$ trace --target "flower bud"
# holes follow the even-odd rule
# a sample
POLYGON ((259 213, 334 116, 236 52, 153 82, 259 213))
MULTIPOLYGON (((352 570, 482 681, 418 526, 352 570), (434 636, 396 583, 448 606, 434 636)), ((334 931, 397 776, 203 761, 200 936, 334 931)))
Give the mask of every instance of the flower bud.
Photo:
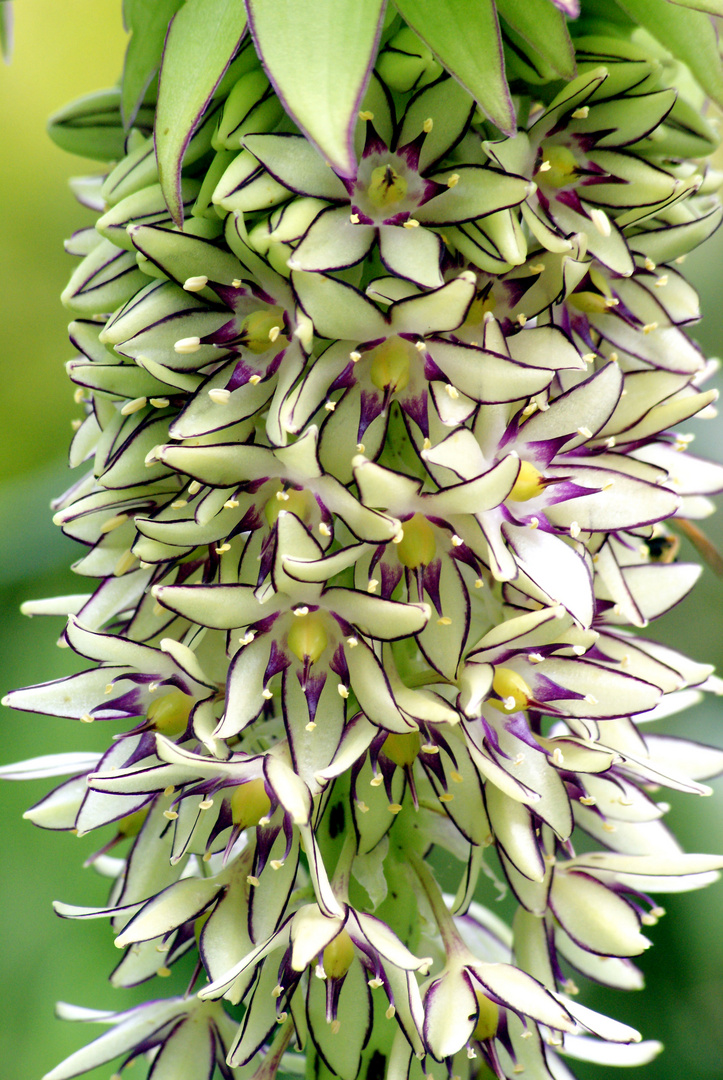
POLYGON ((287 643, 289 648, 302 662, 308 659, 313 663, 319 659, 328 643, 328 639, 323 616, 317 612, 299 616, 292 625, 287 636, 287 643))
POLYGON ((148 708, 147 717, 157 731, 171 738, 181 734, 187 727, 189 714, 194 701, 192 697, 175 688, 174 690, 154 700, 148 708))
POLYGON ((519 673, 508 667, 497 667, 495 671, 492 684, 493 691, 498 695, 501 701, 490 699, 489 704, 505 712, 527 709, 532 697, 532 690, 519 673))
POLYGON ((419 731, 414 731, 407 733, 393 733, 388 735, 382 747, 383 753, 400 768, 411 767, 418 756, 421 746, 421 737, 419 731))
POLYGON ((328 978, 342 978, 347 974, 355 956, 355 951, 353 943, 347 931, 343 927, 339 933, 325 948, 323 954, 323 970, 328 978))
POLYGON ((411 359, 415 352, 414 348, 409 342, 397 336, 387 339, 373 351, 370 373, 371 382, 381 390, 388 390, 393 393, 405 389, 409 380, 411 364, 411 359))
POLYGON ((436 542, 433 528, 425 516, 417 513, 410 520, 403 522, 403 538, 396 546, 397 557, 402 564, 410 569, 415 569, 421 566, 427 566, 434 559, 436 552, 436 542))
POLYGON ((241 828, 256 826, 262 818, 267 816, 271 808, 270 800, 266 792, 263 778, 258 778, 237 786, 230 798, 232 820, 235 825, 241 828))
POLYGON ((520 463, 520 468, 514 484, 507 498, 514 501, 527 501, 539 495, 544 486, 542 475, 538 469, 531 463, 523 459, 520 463))

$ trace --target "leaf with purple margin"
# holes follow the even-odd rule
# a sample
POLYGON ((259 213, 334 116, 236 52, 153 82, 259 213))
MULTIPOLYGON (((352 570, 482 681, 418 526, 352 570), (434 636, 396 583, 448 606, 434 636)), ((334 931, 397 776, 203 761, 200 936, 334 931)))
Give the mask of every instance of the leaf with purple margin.
POLYGON ((468 0, 395 0, 397 7, 405 20, 455 78, 475 99, 482 109, 503 132, 513 134, 515 125, 514 109, 505 77, 503 53, 494 0, 479 0, 472 12, 468 0), (479 63, 483 55, 486 63, 479 63))
POLYGON ((271 82, 292 118, 338 173, 352 177, 356 171, 353 137, 357 111, 360 107, 376 54, 385 4, 384 0, 317 0, 312 4, 290 4, 282 0, 246 0, 250 28, 256 48, 271 82))
POLYGON ((155 128, 155 138, 159 177, 165 200, 174 221, 180 226, 183 222, 183 208, 181 198, 181 171, 184 152, 229 64, 238 48, 246 29, 246 14, 238 0, 188 0, 170 23, 162 58, 155 128), (194 74, 193 80, 188 76, 191 70, 194 74))

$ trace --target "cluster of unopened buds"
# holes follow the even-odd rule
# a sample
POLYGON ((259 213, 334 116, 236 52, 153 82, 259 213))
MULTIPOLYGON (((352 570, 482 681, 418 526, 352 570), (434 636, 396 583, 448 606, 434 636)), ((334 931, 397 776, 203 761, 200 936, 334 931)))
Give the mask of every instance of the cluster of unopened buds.
MULTIPOLYGON (((581 1004, 571 971, 623 990, 641 987, 636 958, 662 910, 649 895, 713 882, 723 857, 684 854, 664 823, 660 787, 707 794, 703 780, 723 769, 723 752, 656 732, 654 721, 721 687, 709 669, 640 632, 690 591, 700 567, 676 560, 678 530, 695 531, 723 484, 723 468, 694 456, 674 426, 713 412, 712 368, 685 330, 700 314, 678 264, 719 225, 718 178, 705 164, 718 139, 703 111, 708 85, 671 45, 620 21, 564 22, 573 4, 539 2, 538 38, 521 2, 498 3, 511 95, 477 92, 446 50, 434 3, 340 3, 356 37, 317 88, 280 58, 276 35, 315 33, 329 6, 249 1, 246 8, 213 0, 128 5, 132 35, 122 88, 86 97, 56 116, 50 129, 60 144, 111 163, 104 175, 75 183, 80 200, 100 216, 67 243, 80 260, 63 296, 78 357, 67 366, 83 408, 69 456, 80 477, 56 503, 56 523, 89 549, 74 569, 97 586, 77 596, 27 603, 26 613, 67 616, 61 641, 90 663, 82 673, 8 694, 11 707, 109 726, 110 749, 38 758, 1 770, 6 777, 69 776, 26 814, 39 827, 85 833, 111 828, 92 865, 113 880, 105 908, 55 905, 62 918, 109 918, 122 958, 110 977, 118 988, 149 982, 151 1001, 117 1014, 61 1005, 62 1016, 111 1026, 46 1076, 65 1080, 105 1062, 148 1055, 154 1080, 305 1075, 346 1080, 568 1078, 570 1057, 613 1065, 648 1062, 660 1045, 581 1004), (519 904, 510 927, 486 904, 508 889, 519 904), (174 975, 179 994, 162 998, 154 978, 174 975), (201 37, 211 40, 196 68, 188 62, 201 37)), ((661 17, 699 20, 702 57, 714 28, 705 14, 659 0, 623 1, 661 17)))

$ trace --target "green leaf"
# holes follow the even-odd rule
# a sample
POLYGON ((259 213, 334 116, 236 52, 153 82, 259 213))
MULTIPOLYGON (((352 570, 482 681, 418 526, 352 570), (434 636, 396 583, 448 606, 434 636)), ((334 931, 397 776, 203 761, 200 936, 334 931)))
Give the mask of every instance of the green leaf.
POLYGON ((503 53, 494 0, 479 0, 474 6, 467 0, 395 0, 396 5, 405 20, 424 41, 448 71, 474 98, 485 113, 505 134, 513 135, 515 130, 515 115, 505 76, 503 53))
POLYGON ((336 171, 345 176, 356 175, 353 135, 356 118, 377 52, 382 19, 386 0, 316 0, 312 3, 290 3, 286 0, 247 0, 250 30, 268 76, 285 107, 299 127, 315 145, 336 171))
POLYGON ((723 0, 669 0, 674 4, 715 15, 723 16, 723 0))
POLYGON ((563 13, 551 6, 548 0, 495 0, 498 13, 528 44, 543 59, 563 78, 570 79, 576 75, 574 51, 563 13))
POLYGON ((188 0, 170 24, 162 60, 155 128, 156 149, 159 177, 165 200, 174 221, 180 226, 184 222, 181 192, 181 169, 184 152, 226 70, 239 46, 246 29, 245 13, 239 0, 188 0))
POLYGON ((646 29, 679 60, 686 64, 702 88, 717 103, 723 106, 723 78, 716 34, 712 21, 704 12, 676 6, 664 0, 618 0, 619 6, 632 18, 646 29))
POLYGON ((183 0, 155 0, 150 4, 143 0, 124 0, 123 10, 124 22, 131 35, 125 56, 122 85, 121 110, 125 128, 130 127, 141 104, 148 88, 160 65, 168 24, 180 7, 183 0))

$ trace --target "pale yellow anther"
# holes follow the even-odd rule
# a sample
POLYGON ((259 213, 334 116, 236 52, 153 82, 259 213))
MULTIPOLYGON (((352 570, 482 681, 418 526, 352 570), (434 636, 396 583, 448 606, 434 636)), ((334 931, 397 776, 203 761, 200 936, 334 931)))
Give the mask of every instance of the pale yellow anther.
POLYGON ((422 446, 423 451, 427 451, 431 450, 432 446, 431 440, 426 436, 423 441, 423 448, 422 446))
POLYGON ((447 179, 446 183, 449 188, 455 187, 458 183, 460 179, 459 174, 453 172, 447 179))
POLYGON ((268 334, 268 338, 272 343, 276 341, 279 336, 281 332, 281 326, 275 325, 269 329, 268 334))
POLYGON ((668 284, 669 278, 668 274, 664 274, 659 277, 654 283, 655 287, 660 288, 664 287, 668 284))
POLYGON ((310 733, 312 733, 316 730, 317 724, 313 721, 309 721, 305 726, 305 730, 310 733))
POLYGON ((604 237, 609 237, 612 231, 612 227, 606 212, 599 208, 592 208, 590 211, 590 217, 593 225, 600 235, 604 237))
POLYGON ((643 328, 643 334, 649 334, 657 330, 659 324, 656 322, 652 322, 644 325, 643 328))
POLYGON ((525 326, 528 320, 526 314, 520 313, 517 317, 516 321, 521 327, 525 326))
POLYGON ((83 424, 82 420, 78 418, 73 418, 70 422, 71 427, 74 432, 77 432, 83 424))
POLYGON ((129 515, 125 513, 119 513, 104 522, 100 529, 100 534, 107 534, 119 527, 129 520, 129 515))
POLYGON ((579 119, 586 119, 589 114, 589 106, 585 105, 578 108, 572 112, 572 118, 579 119))
POLYGON ((338 684, 337 689, 338 692, 341 697, 346 700, 349 696, 349 689, 343 684, 338 684))
POLYGON ((258 385, 262 380, 262 376, 259 374, 255 374, 250 376, 248 381, 252 385, 258 385))
POLYGON ((333 412, 336 407, 336 402, 331 400, 327 400, 324 405, 325 410, 328 412, 333 412))
POLYGON ((225 509, 234 509, 238 508, 239 504, 239 500, 231 498, 233 499, 226 500, 223 505, 225 509))
POLYGON ((577 539, 582 531, 580 525, 574 520, 569 527, 569 531, 570 535, 573 539, 577 539))
POLYGON ((178 818, 178 812, 171 810, 165 810, 162 815, 169 820, 174 820, 178 818))
POLYGON ((370 988, 375 989, 379 988, 383 985, 383 981, 380 977, 376 977, 368 980, 368 984, 370 988))
POLYGON ((451 771, 450 776, 451 780, 455 783, 463 783, 464 779, 460 773, 456 771, 451 771))
POLYGON ((538 172, 546 172, 550 171, 552 167, 552 163, 548 160, 544 160, 539 167, 538 172))
POLYGON ((363 110, 358 113, 359 118, 363 121, 373 121, 374 117, 374 112, 367 110, 363 110))
POLYGON ((475 589, 480 589, 484 587, 484 581, 480 578, 476 578, 474 582, 474 585, 475 589))
POLYGON ((447 803, 453 801, 454 796, 451 792, 446 792, 439 795, 439 801, 443 803, 447 803))
POLYGON ((388 806, 388 811, 394 815, 396 815, 402 811, 402 805, 397 803, 390 803, 388 806))
POLYGON ((198 804, 198 808, 202 811, 205 811, 212 808, 214 804, 214 799, 204 799, 198 804))
POLYGON ((369 809, 368 805, 363 801, 357 799, 356 805, 359 812, 364 813, 368 813, 369 809))
POLYGON ((137 566, 138 562, 137 558, 129 548, 119 558, 114 567, 114 576, 122 576, 137 566))
POLYGON ((530 663, 537 664, 544 662, 544 657, 541 653, 533 652, 529 653, 527 658, 530 663))
POLYGON ((187 338, 178 339, 174 344, 174 351, 179 354, 190 354, 198 351, 201 346, 200 337, 196 336, 185 337, 187 338))
POLYGON ((424 132, 428 134, 432 131, 433 125, 433 118, 426 118, 422 126, 424 132))
POLYGON ((619 306, 620 300, 616 297, 606 297, 604 301, 604 307, 607 309, 613 308, 619 306))
POLYGON ((370 781, 370 786, 375 788, 380 786, 383 782, 383 776, 380 774, 375 774, 370 781))
POLYGON ((680 256, 679 256, 673 260, 675 264, 680 265, 681 265, 686 261, 687 255, 688 254, 684 254, 680 256))
POLYGON ((253 887, 257 887, 261 884, 259 878, 253 875, 249 874, 246 878, 246 883, 253 887))
POLYGON ((89 724, 94 722, 95 718, 87 712, 82 714, 81 714, 79 718, 81 722, 89 724))
POLYGON ((617 827, 613 823, 609 822, 603 822, 602 827, 603 831, 605 831, 609 833, 613 833, 617 831, 617 827))
POLYGON ((208 285, 208 277, 203 275, 199 275, 197 276, 193 276, 186 279, 183 286, 184 290, 191 292, 199 292, 208 285))
POLYGON ((545 268, 545 264, 541 262, 539 263, 530 263, 528 267, 529 271, 534 274, 540 274, 544 272, 545 268))
POLYGON ((348 647, 352 648, 358 646, 358 640, 355 636, 351 636, 345 640, 348 647))
POLYGON ((360 220, 359 214, 353 213, 350 216, 350 223, 354 225, 359 224, 360 220))
POLYGON ((552 760, 553 764, 557 767, 562 767, 564 764, 564 757, 561 750, 559 748, 555 748, 552 755, 552 760))
POLYGON ((596 358, 596 353, 586 353, 582 355, 582 359, 585 364, 590 364, 594 362, 596 358))
POLYGON ((587 439, 592 439, 593 435, 592 431, 588 427, 582 426, 577 428, 577 433, 587 439))
POLYGON ((597 698, 593 694, 587 693, 584 698, 585 702, 592 705, 596 705, 599 703, 597 698))
POLYGON ((451 384, 445 384, 445 390, 449 397, 453 400, 459 399, 459 391, 451 384))
POLYGON ((385 1017, 389 1020, 393 1019, 396 1013, 395 1005, 390 1005, 387 1009, 385 1013, 385 1017))
POLYGON ((367 587, 367 591, 370 593, 374 593, 378 588, 380 583, 377 579, 373 578, 368 581, 367 587))
POLYGON ((202 488, 202 484, 196 480, 192 480, 188 487, 188 494, 192 496, 196 495, 202 488))
POLYGON ((328 524, 322 521, 318 524, 318 529, 321 534, 326 537, 330 537, 332 535, 332 531, 328 524))
POLYGON ((262 697, 267 700, 271 700, 273 697, 273 692, 266 686, 262 691, 262 697))
POLYGON ((361 360, 362 356, 360 352, 354 350, 349 353, 349 357, 351 361, 355 364, 361 360))
POLYGON ((437 625, 442 626, 448 626, 452 625, 452 619, 446 616, 442 616, 437 619, 437 625))
POLYGON ((411 229, 419 227, 419 221, 411 218, 402 224, 404 228, 411 229))
POLYGON ((284 866, 284 860, 275 859, 271 860, 269 864, 274 871, 278 871, 280 869, 284 866))
POLYGON ((140 397, 129 401, 124 404, 120 411, 121 415, 127 416, 139 411, 145 407, 147 403, 147 397, 140 397))
POLYGON ((254 640, 255 636, 255 632, 250 630, 242 637, 238 639, 240 644, 243 646, 250 644, 254 640))
MULTIPOLYGON (((608 358, 612 362, 616 363, 620 360, 616 351, 611 351, 608 358)), ((624 388, 621 396, 625 396, 627 392, 624 388)))

